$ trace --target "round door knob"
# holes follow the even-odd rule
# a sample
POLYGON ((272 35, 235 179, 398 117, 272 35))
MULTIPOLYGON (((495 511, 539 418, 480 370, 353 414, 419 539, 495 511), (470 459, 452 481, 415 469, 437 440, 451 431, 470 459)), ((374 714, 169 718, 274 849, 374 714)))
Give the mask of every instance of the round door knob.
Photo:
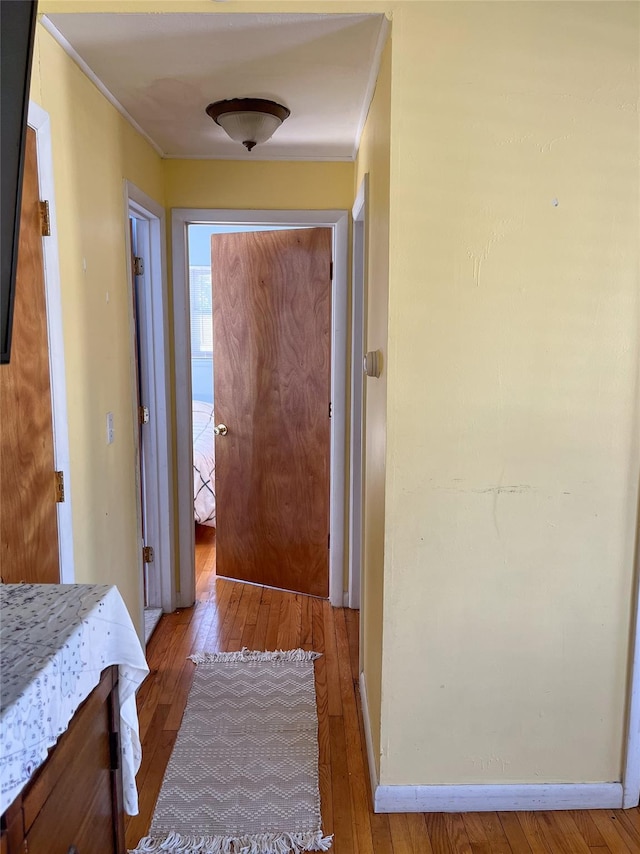
POLYGON ((228 430, 227 426, 223 424, 218 424, 214 429, 214 434, 217 436, 223 436, 227 435, 228 431, 228 430))

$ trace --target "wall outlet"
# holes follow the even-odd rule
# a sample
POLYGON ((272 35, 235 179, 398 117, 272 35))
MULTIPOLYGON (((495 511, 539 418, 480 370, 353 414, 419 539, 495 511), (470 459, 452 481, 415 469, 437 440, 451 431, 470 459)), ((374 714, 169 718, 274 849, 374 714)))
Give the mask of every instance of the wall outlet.
POLYGON ((106 416, 106 436, 107 444, 112 444, 114 440, 114 430, 113 413, 108 412, 106 416))

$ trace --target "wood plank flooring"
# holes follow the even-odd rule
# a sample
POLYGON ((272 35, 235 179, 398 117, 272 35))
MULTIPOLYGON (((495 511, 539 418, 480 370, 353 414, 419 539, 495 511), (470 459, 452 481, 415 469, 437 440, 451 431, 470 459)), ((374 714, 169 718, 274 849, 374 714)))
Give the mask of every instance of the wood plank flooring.
POLYGON ((197 649, 231 651, 243 648, 267 649, 303 647, 324 653, 315 666, 319 717, 320 783, 324 832, 335 834, 332 854, 561 854, 640 854, 640 809, 628 810, 454 814, 414 814, 376 815, 372 813, 358 689, 358 614, 345 609, 334 609, 325 601, 215 578, 215 540, 213 532, 199 528, 196 541, 197 601, 193 608, 163 616, 146 650, 151 672, 137 695, 144 760, 137 779, 140 796, 140 815, 127 818, 126 843, 132 848, 147 832, 163 776, 181 721, 195 666, 185 657, 197 649))

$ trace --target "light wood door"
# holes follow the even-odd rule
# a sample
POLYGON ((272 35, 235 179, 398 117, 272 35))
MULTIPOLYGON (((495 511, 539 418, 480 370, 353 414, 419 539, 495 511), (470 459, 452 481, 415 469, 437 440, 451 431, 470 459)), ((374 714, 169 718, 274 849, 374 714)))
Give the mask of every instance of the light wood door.
POLYGON ((225 424, 229 433, 216 436, 217 571, 219 575, 327 598, 328 594, 330 419, 331 229, 319 228, 212 235, 212 272, 216 425, 225 424))
POLYGON ((10 362, 0 366, 0 574, 4 582, 58 583, 60 578, 48 340, 35 132, 29 128, 27 137, 20 228, 20 234, 10 362))

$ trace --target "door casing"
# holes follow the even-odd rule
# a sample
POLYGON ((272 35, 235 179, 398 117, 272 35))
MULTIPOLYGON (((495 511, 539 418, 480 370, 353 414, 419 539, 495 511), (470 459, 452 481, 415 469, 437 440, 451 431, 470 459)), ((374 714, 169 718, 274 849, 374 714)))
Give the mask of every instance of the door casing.
MULTIPOLYGON (((130 268, 131 248, 130 242, 129 217, 135 218, 138 244, 137 250, 145 262, 145 286, 141 289, 138 320, 140 329, 141 379, 146 399, 141 402, 150 409, 150 421, 143 429, 147 543, 154 548, 153 568, 149 576, 149 605, 161 608, 166 614, 176 609, 174 561, 175 535, 175 512, 173 494, 172 433, 169 403, 170 399, 168 342, 169 338, 165 221, 165 209, 130 182, 124 181, 124 192, 126 249, 125 256, 127 282, 130 290, 129 296, 130 344, 132 353, 135 345, 132 284, 130 268)), ((144 625, 143 613, 144 599, 142 548, 139 549, 138 568, 141 610, 140 625, 144 625)), ((140 472, 140 433, 136 416, 134 420, 134 442, 137 478, 140 472)), ((137 407, 135 360, 131 358, 133 405, 137 407)), ((142 542, 142 508, 138 499, 137 504, 138 542, 142 542)))
MULTIPOLYGON (((364 579, 362 577, 363 557, 363 521, 364 465, 365 456, 364 437, 365 388, 363 366, 363 358, 366 348, 366 315, 367 232, 368 172, 363 178, 352 211, 352 271, 351 294, 351 379, 350 432, 349 567, 348 608, 360 609, 364 579)), ((363 632, 364 620, 360 620, 360 650, 363 650, 363 632)))
POLYGON ((177 597, 178 607, 189 607, 195 600, 195 556, 193 506, 193 468, 190 341, 187 228, 189 224, 280 226, 322 226, 331 228, 333 233, 333 275, 331 332, 331 397, 332 403, 330 483, 329 599, 334 606, 343 606, 345 543, 345 460, 348 315, 348 277, 347 273, 349 212, 345 210, 312 211, 308 210, 232 210, 180 208, 172 210, 173 287, 176 397, 178 516, 180 587, 177 597))
POLYGON ((50 121, 48 113, 34 102, 29 102, 27 124, 35 131, 38 166, 38 178, 40 198, 49 202, 50 236, 43 239, 43 256, 49 351, 50 378, 55 469, 64 472, 65 488, 65 501, 57 504, 60 583, 75 583, 73 541, 71 475, 70 470, 64 347, 58 243, 50 121))

